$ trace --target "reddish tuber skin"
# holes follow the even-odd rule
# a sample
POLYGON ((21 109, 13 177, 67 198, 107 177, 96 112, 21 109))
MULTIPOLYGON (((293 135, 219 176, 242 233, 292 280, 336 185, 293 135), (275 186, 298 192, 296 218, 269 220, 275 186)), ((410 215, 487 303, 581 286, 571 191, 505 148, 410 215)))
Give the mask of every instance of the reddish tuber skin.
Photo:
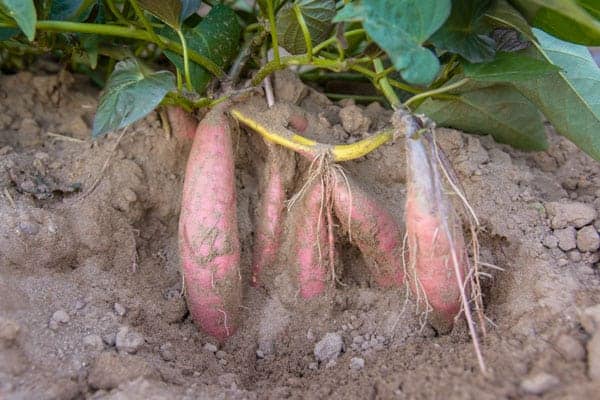
POLYGON ((334 211, 345 232, 350 232, 352 241, 360 250, 364 256, 366 261, 377 284, 382 287, 401 287, 404 281, 404 269, 402 263, 402 233, 400 227, 392 215, 378 202, 348 177, 347 182, 338 170, 331 169, 333 176, 333 201, 334 211))
POLYGON ((291 235, 293 241, 289 258, 294 265, 297 272, 301 298, 309 300, 320 296, 325 293, 329 275, 328 265, 329 249, 325 215, 324 192, 321 180, 317 179, 312 183, 298 203, 294 205, 291 211, 292 230, 291 235))
POLYGON ((453 262, 452 251, 456 253, 460 274, 460 279, 464 280, 466 268, 466 253, 462 231, 451 213, 449 201, 442 192, 437 166, 431 160, 424 145, 420 140, 407 138, 407 159, 408 171, 406 212, 406 224, 411 271, 418 282, 412 282, 412 289, 417 292, 417 297, 424 294, 432 310, 431 321, 438 330, 447 331, 453 326, 454 319, 461 309, 461 295, 453 262), (446 227, 450 235, 451 241, 446 233, 446 227))
POLYGON ((256 231, 254 239, 252 267, 252 285, 257 286, 262 284, 261 274, 265 269, 273 266, 276 262, 281 243, 284 214, 285 210, 286 190, 293 178, 295 165, 294 156, 287 150, 267 142, 268 153, 263 175, 265 179, 261 184, 261 194, 256 231))
POLYGON ((192 140, 195 135, 198 123, 195 117, 180 107, 172 106, 167 106, 166 108, 169 121, 173 135, 181 139, 188 140, 192 140))
POLYGON ((222 103, 213 108, 199 124, 194 138, 187 165, 182 198, 182 206, 179 224, 179 246, 188 307, 193 318, 203 331, 222 341, 234 333, 238 323, 238 312, 242 297, 240 277, 240 246, 237 221, 234 167, 234 159, 228 117, 224 114, 229 104, 222 103))

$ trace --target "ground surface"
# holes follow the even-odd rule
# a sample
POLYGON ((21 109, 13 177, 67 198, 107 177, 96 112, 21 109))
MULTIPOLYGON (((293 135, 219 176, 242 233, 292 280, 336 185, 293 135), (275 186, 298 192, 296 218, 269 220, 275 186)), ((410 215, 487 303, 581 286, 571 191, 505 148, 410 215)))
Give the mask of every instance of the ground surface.
MULTIPOLYGON (((480 375, 467 332, 459 325, 450 335, 438 336, 429 326, 423 326, 411 300, 402 293, 372 288, 358 251, 340 237, 339 284, 328 303, 314 308, 245 285, 242 329, 222 347, 196 329, 179 294, 181 287, 177 256, 177 218, 188 144, 167 136, 156 113, 129 129, 92 142, 89 128, 99 94, 81 79, 62 72, 0 76, 0 398, 17 399, 203 399, 303 398, 494 399, 534 398, 539 394, 548 399, 592 398, 600 393, 600 332, 600 310, 588 309, 600 302, 600 277, 596 271, 600 202, 600 166, 567 142, 552 134, 550 151, 537 154, 518 153, 487 138, 441 129, 437 136, 463 182, 466 193, 483 224, 479 237, 484 260, 505 270, 483 269, 491 276, 484 281, 486 314, 493 323, 482 347, 492 377, 480 375)), ((294 101, 310 113, 311 129, 322 140, 351 141, 385 123, 389 115, 377 105, 366 107, 334 104, 284 78, 277 85, 280 100, 294 101)), ((257 136, 239 129, 234 135, 236 146, 238 199, 244 282, 248 282, 254 220, 264 145, 257 136)), ((405 173, 403 143, 386 146, 362 160, 346 164, 347 171, 386 204, 402 222, 405 173)))

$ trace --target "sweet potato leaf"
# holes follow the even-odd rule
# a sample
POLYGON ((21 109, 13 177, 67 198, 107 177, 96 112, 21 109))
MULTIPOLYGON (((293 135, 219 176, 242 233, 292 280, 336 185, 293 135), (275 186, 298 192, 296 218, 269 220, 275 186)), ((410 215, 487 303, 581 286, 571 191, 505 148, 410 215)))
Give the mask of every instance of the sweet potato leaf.
POLYGON ((491 4, 491 0, 453 0, 451 13, 449 17, 439 30, 433 34, 430 40, 437 48, 459 54, 469 62, 474 63, 490 61, 494 58, 495 44, 493 39, 487 36, 491 29, 491 26, 487 24, 487 20, 482 17, 491 4))
POLYGON ((176 89, 174 74, 168 71, 153 72, 134 58, 130 58, 119 62, 110 76, 104 91, 100 97, 99 104, 93 123, 93 137, 98 137, 112 130, 122 128, 142 118, 156 108, 168 92, 176 89))
MULTIPOLYGON (((510 0, 513 5, 520 10, 530 24, 547 32, 561 39, 580 44, 590 46, 596 46, 600 45, 600 21, 587 12, 585 8, 580 5, 577 0, 510 0)), ((592 4, 592 10, 598 10, 598 1, 583 2, 583 3, 592 4)))
MULTIPOLYGON (((330 33, 333 27, 332 20, 336 13, 336 6, 334 0, 298 0, 296 2, 305 21, 312 40, 313 44, 317 44, 326 39, 330 33)), ((277 34, 280 41, 280 45, 292 54, 300 54, 306 52, 306 45, 303 34, 294 11, 292 2, 288 2, 281 8, 277 14, 276 19, 277 34)))
POLYGON ((565 42, 537 29, 533 30, 539 42, 538 50, 545 59, 558 66, 561 70, 513 83, 517 89, 532 101, 542 111, 558 132, 571 140, 584 151, 596 159, 600 160, 600 100, 600 70, 586 47, 565 42))
POLYGON ((489 63, 480 63, 478 64, 466 63, 462 66, 466 77, 481 81, 487 81, 508 83, 536 78, 542 75, 558 71, 560 69, 553 64, 545 60, 532 57, 522 52, 499 52, 496 56, 495 60, 489 63))
POLYGON ((426 85, 432 82, 438 73, 440 64, 434 53, 423 46, 424 42, 443 25, 450 14, 451 4, 450 0, 364 0, 348 3, 338 13, 333 22, 346 21, 362 21, 364 28, 371 37, 381 48, 387 52, 395 66, 400 72, 403 79, 412 84, 426 85))
POLYGON ((532 30, 528 23, 518 10, 516 10, 513 6, 509 4, 507 0, 496 0, 490 9, 486 12, 485 16, 492 25, 512 28, 518 31, 530 40, 535 40, 532 30))
MULTIPOLYGON (((239 49, 239 40, 241 33, 241 28, 238 22, 236 14, 228 7, 224 5, 218 5, 213 7, 207 16, 195 27, 183 26, 182 31, 190 48, 205 56, 222 68, 226 67, 236 55, 239 49)), ((203 93, 211 77, 210 73, 198 64, 190 62, 191 79, 195 90, 199 93, 203 93)), ((184 69, 182 56, 172 51, 164 51, 167 58, 181 70, 184 69)), ((174 31, 166 27, 159 32, 174 40, 179 40, 174 31)))
POLYGON ((54 20, 68 20, 81 22, 88 18, 93 8, 98 2, 98 0, 53 0, 50 9, 49 19, 54 20))
POLYGON ((180 29, 182 9, 183 9, 181 0, 138 0, 140 6, 171 27, 176 30, 180 29))
POLYGON ((591 15, 600 20, 600 2, 597 0, 577 0, 577 3, 583 8, 591 15))
POLYGON ((33 41, 35 34, 35 28, 37 20, 37 15, 33 0, 0 0, 0 8, 10 17, 15 20, 18 26, 30 41, 33 41))
POLYGON ((547 140, 545 131, 539 111, 530 101, 509 85, 500 85, 496 85, 456 94, 452 99, 439 100, 430 98, 420 105, 416 111, 424 114, 433 119, 440 126, 456 128, 471 133, 492 135, 496 141, 509 144, 517 148, 525 150, 543 150, 547 148, 547 140))

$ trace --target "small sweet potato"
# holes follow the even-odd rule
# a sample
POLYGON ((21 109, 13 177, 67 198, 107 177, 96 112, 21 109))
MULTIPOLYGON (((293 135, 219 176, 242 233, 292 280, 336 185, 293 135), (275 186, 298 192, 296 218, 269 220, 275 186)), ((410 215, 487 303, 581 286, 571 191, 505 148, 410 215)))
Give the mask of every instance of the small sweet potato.
POLYGON ((166 108, 167 114, 173 135, 180 139, 189 140, 193 140, 197 127, 198 123, 195 117, 180 107, 174 106, 167 106, 166 108))

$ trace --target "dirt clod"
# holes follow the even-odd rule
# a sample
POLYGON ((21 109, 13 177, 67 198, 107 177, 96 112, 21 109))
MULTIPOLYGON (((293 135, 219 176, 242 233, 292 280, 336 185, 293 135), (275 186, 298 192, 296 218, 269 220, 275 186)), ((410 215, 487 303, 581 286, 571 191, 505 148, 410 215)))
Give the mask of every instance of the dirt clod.
POLYGON ((117 348, 120 352, 124 352, 132 354, 136 353, 140 347, 144 344, 144 338, 141 334, 127 326, 122 326, 118 331, 116 335, 115 342, 117 348))
POLYGON ((97 357, 92 366, 89 374, 88 381, 89 385, 95 389, 104 389, 109 390, 139 377, 147 377, 154 376, 155 372, 148 363, 138 356, 117 354, 113 352, 103 352, 97 357))
POLYGON ((585 349, 579 340, 570 335, 563 334, 556 340, 556 345, 561 354, 569 361, 582 361, 585 357, 585 349))
POLYGON ((588 373, 589 377, 595 381, 600 381, 600 332, 596 332, 592 337, 587 344, 588 373))
POLYGON ((585 252, 592 252, 598 250, 600 247, 600 236, 594 227, 595 226, 586 226, 577 231, 577 246, 580 251, 585 252))
POLYGON ((598 216, 596 210, 591 206, 587 204, 579 202, 549 202, 545 206, 551 221, 551 225, 553 229, 557 229, 564 228, 569 225, 580 228, 593 222, 593 220, 598 216))
POLYGON ((326 362, 334 360, 338 357, 341 352, 343 348, 343 342, 342 338, 339 334, 330 332, 325 335, 319 342, 317 342, 314 348, 314 354, 317 360, 321 362, 326 362))
POLYGON ((553 389, 554 389, 560 385, 560 381, 556 376, 544 372, 543 372, 532 375, 529 376, 522 381, 520 386, 522 391, 528 394, 541 395, 553 389))
POLYGON ((554 231, 554 235, 558 240, 558 246, 562 251, 567 251, 575 249, 577 245, 576 240, 576 230, 572 227, 568 227, 563 229, 558 229, 554 231))

